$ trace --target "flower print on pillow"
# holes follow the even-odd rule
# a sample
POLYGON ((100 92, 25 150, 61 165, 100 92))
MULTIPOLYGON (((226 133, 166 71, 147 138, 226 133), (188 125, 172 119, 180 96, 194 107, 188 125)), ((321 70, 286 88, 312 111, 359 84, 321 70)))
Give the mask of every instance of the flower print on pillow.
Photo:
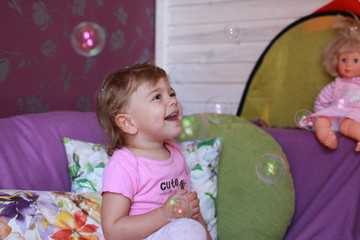
POLYGON ((102 176, 103 170, 109 158, 109 157, 105 150, 101 145, 72 139, 64 137, 63 140, 67 156, 69 173, 71 178, 71 191, 77 193, 83 193, 100 191, 102 186, 102 176))
POLYGON ((217 184, 217 177, 219 158, 223 139, 221 137, 203 141, 202 140, 194 141, 189 141, 180 143, 180 146, 185 157, 188 165, 191 177, 191 190, 197 192, 200 200, 200 206, 202 215, 206 223, 213 240, 217 238, 217 230, 216 223, 217 219, 216 208, 217 184))

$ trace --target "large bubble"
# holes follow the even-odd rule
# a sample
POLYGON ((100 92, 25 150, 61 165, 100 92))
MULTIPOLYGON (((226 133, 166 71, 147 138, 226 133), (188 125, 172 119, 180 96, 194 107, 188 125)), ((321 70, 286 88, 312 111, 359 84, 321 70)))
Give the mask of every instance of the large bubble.
POLYGON ((258 161, 256 167, 256 171, 258 178, 264 182, 271 184, 277 183, 283 179, 287 170, 286 165, 284 160, 280 155, 273 153, 268 153, 263 155, 262 155, 258 161))
POLYGON ((307 130, 313 130, 314 128, 314 121, 313 117, 310 117, 311 113, 312 114, 309 110, 303 109, 300 110, 296 112, 294 117, 295 123, 298 127, 303 128, 307 130))
POLYGON ((197 139, 207 139, 207 138, 209 134, 209 123, 207 118, 203 118, 194 116, 195 115, 189 115, 191 116, 187 116, 183 117, 182 122, 182 133, 176 138, 180 141, 184 141, 196 138, 197 139))
POLYGON ((96 55, 100 53, 103 49, 105 45, 106 41, 106 34, 103 28, 99 24, 91 22, 82 22, 76 26, 73 31, 71 35, 71 41, 72 45, 76 52, 83 56, 87 57, 91 57, 96 55))
POLYGON ((171 221, 176 219, 187 218, 191 217, 192 213, 192 208, 188 199, 186 196, 179 195, 175 195, 167 204, 167 214, 166 218, 171 221))
POLYGON ((230 103, 225 99, 224 99, 217 97, 211 97, 206 103, 205 108, 205 112, 210 120, 215 123, 220 123, 224 121, 229 115, 231 111, 230 108, 230 103))

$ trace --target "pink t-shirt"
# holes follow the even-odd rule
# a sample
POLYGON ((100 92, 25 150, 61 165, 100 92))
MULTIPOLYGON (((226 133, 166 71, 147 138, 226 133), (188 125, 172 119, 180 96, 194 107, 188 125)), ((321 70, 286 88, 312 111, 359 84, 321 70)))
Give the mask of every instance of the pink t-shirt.
POLYGON ((129 215, 137 215, 145 213, 162 206, 173 192, 183 187, 190 192, 190 177, 187 165, 183 154, 175 142, 166 142, 165 146, 169 151, 171 155, 169 159, 165 160, 153 160, 141 157, 137 157, 126 147, 116 150, 106 165, 103 175, 103 192, 108 192, 119 193, 129 198, 131 202, 129 215))

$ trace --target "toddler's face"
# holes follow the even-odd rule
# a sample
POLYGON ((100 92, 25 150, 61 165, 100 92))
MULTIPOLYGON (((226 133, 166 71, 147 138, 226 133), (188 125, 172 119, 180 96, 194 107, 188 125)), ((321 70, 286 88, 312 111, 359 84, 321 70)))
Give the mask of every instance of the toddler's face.
POLYGON ((161 78, 155 86, 151 86, 148 84, 141 85, 134 93, 131 97, 129 104, 128 112, 133 118, 138 129, 138 133, 146 140, 155 141, 162 141, 176 137, 181 133, 182 106, 176 97, 175 91, 171 87, 168 80, 165 78, 161 78))
POLYGON ((340 76, 348 78, 353 77, 360 77, 360 52, 344 52, 338 54, 338 71, 340 75, 340 76))

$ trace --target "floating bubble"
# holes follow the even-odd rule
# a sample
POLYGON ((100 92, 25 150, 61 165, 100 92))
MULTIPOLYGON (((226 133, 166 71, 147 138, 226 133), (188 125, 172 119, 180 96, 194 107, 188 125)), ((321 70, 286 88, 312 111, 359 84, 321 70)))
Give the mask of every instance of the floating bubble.
POLYGON ((256 173, 260 180, 267 183, 272 184, 276 183, 280 181, 284 178, 287 168, 284 160, 280 155, 273 153, 269 153, 261 156, 256 166, 256 173))
POLYGON ((96 55, 100 53, 103 49, 105 45, 106 39, 106 35, 104 29, 99 25, 95 23, 91 22, 82 22, 76 26, 73 31, 71 37, 71 41, 72 45, 76 52, 83 56, 87 57, 91 57, 96 55))
POLYGON ((196 139, 205 139, 208 137, 209 123, 207 118, 204 118, 199 115, 198 116, 192 115, 188 116, 183 117, 182 122, 182 132, 177 139, 180 141, 184 141, 196 139))
POLYGON ((303 109, 301 110, 300 110, 295 113, 295 118, 294 116, 295 123, 298 127, 303 128, 307 130, 311 130, 314 129, 314 125, 313 118, 309 116, 312 114, 309 110, 303 109))
POLYGON ((235 24, 229 24, 224 27, 224 34, 227 39, 234 39, 238 37, 240 32, 240 31, 239 27, 235 24))
POLYGON ((167 214, 166 218, 171 221, 174 220, 183 218, 187 218, 191 217, 192 213, 192 208, 188 199, 186 196, 179 195, 175 195, 167 204, 167 214))
POLYGON ((216 97, 211 97, 206 103, 205 108, 205 112, 210 120, 215 123, 220 123, 226 120, 230 113, 230 103, 226 100, 216 97))

